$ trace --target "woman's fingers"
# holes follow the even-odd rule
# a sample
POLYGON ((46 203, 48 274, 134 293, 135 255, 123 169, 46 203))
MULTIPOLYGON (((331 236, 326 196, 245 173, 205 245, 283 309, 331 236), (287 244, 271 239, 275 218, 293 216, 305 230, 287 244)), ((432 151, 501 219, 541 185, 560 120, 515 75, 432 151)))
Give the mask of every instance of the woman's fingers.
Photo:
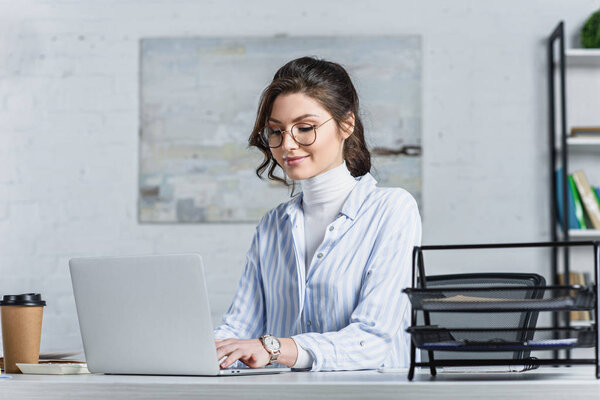
POLYGON ((237 349, 230 353, 227 357, 221 364, 221 368, 226 368, 233 364, 233 363, 237 361, 242 357, 245 355, 241 349, 237 349))
POLYGON ((221 344, 217 346, 217 360, 221 360, 223 357, 228 356, 239 347, 237 344, 221 344))
POLYGON ((252 368, 264 367, 268 362, 269 355, 258 339, 250 340, 230 339, 226 339, 216 343, 217 355, 217 360, 221 361, 220 368, 227 368, 235 362, 239 360, 252 368), (264 357, 261 357, 263 354, 257 354, 257 352, 263 353, 264 351, 264 357))

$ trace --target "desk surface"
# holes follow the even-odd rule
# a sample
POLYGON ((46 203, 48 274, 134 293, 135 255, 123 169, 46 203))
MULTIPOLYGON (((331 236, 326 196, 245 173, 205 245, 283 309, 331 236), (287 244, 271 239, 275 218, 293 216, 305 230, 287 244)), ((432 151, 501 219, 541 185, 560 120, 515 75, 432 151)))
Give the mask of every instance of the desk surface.
POLYGON ((380 373, 376 371, 324 372, 295 372, 273 375, 209 377, 103 375, 99 374, 54 376, 46 375, 12 375, 12 379, 0 379, 0 399, 31 399, 35 398, 54 399, 74 398, 83 399, 150 399, 175 398, 179 399, 226 398, 263 399, 273 396, 304 400, 316 398, 329 399, 363 399, 367 398, 388 399, 447 399, 451 398, 470 399, 497 399, 520 398, 525 394, 531 399, 600 399, 600 380, 595 379, 595 368, 587 366, 554 368, 548 367, 522 373, 469 373, 441 372, 435 377, 430 377, 428 371, 417 371, 413 382, 407 381, 406 373, 380 373))

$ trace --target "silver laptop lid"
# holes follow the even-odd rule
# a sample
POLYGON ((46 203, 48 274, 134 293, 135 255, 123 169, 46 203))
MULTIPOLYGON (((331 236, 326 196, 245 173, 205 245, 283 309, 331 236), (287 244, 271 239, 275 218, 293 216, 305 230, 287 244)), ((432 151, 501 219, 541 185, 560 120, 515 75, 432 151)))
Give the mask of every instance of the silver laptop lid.
POLYGON ((91 372, 133 374, 217 375, 219 370, 201 255, 192 254, 141 256, 78 258, 71 259, 69 263, 80 328, 88 367, 91 372))

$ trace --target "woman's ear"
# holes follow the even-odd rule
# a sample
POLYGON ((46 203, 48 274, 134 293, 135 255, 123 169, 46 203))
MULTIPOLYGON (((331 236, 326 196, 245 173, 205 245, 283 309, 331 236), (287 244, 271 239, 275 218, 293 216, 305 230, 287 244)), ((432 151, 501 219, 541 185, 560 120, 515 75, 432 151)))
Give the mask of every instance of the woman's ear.
POLYGON ((342 136, 344 140, 351 136, 354 130, 355 116, 353 112, 349 112, 348 117, 343 121, 342 122, 342 128, 341 130, 342 136))

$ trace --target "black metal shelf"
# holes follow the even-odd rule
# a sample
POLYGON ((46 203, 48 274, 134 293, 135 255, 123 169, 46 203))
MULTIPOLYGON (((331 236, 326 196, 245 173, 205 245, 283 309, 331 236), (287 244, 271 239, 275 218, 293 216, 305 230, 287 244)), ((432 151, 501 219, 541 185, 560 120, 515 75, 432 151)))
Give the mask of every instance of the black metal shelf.
MULTIPOLYGON (((562 20, 552 32, 548 38, 547 44, 548 84, 548 103, 550 160, 549 166, 550 180, 550 223, 551 241, 555 242, 562 241, 568 242, 576 238, 598 240, 597 230, 569 230, 568 191, 569 156, 569 146, 582 140, 569 138, 567 128, 568 124, 566 87, 567 83, 566 74, 567 67, 575 68, 580 65, 600 65, 600 52, 578 49, 566 50, 565 45, 565 28, 562 20), (559 224, 558 211, 556 168, 559 164, 562 168, 559 178, 562 188, 560 195, 562 199, 562 212, 563 218, 562 225, 559 224), (557 116, 561 125, 557 126, 557 116)), ((557 284, 559 275, 558 264, 561 257, 563 266, 564 284, 570 284, 570 247, 552 248, 552 274, 553 284, 557 284)), ((564 313, 562 320, 557 313, 553 318, 553 327, 571 327, 570 313, 564 313)), ((570 354, 567 350, 566 359, 570 358, 570 354)))

